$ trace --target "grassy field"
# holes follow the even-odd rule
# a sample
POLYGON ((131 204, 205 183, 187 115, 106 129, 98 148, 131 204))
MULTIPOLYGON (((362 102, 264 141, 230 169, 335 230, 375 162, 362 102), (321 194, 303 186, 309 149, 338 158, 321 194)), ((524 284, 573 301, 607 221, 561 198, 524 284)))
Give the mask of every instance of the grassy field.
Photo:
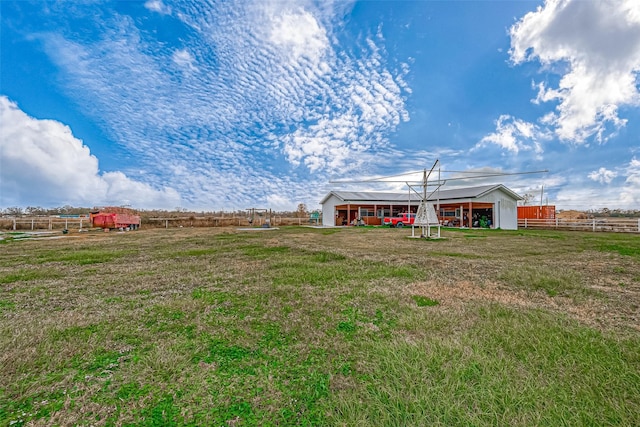
POLYGON ((483 426, 640 425, 640 235, 546 231, 444 230, 442 240, 407 239, 411 231, 379 228, 321 229, 294 227, 277 230, 244 232, 233 229, 182 229, 73 234, 57 239, 0 240, 0 426, 43 425, 213 426, 284 425, 401 426, 483 426))

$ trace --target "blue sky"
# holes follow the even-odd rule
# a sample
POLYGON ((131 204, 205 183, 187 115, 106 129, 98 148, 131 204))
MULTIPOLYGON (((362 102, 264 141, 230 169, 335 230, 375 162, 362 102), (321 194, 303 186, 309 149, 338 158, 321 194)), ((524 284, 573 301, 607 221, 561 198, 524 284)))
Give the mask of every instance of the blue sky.
MULTIPOLYGON (((130 205, 136 208, 225 210, 261 207, 288 211, 303 202, 312 210, 330 189, 406 191, 404 183, 335 183, 419 171, 439 160, 446 187, 503 183, 520 194, 533 194, 562 209, 640 209, 640 2, 633 0, 571 1, 297 1, 241 0, 229 2, 159 1, 1 1, 0 77, 0 207, 130 205), (542 170, 550 172, 454 181, 460 171, 517 173, 542 170)), ((406 175, 400 179, 414 180, 418 175, 406 175)))

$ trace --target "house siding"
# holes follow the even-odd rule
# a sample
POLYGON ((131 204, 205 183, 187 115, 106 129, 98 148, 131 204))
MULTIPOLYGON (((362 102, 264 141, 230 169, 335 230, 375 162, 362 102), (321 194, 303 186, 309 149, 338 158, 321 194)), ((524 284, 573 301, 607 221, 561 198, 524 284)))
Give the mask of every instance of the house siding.
MULTIPOLYGON (((473 206, 475 211, 477 206, 480 209, 491 207, 493 214, 492 227, 508 230, 517 230, 517 201, 520 197, 502 185, 492 187, 487 187, 486 192, 468 197, 459 197, 451 199, 443 198, 438 201, 441 208, 454 209, 460 208, 460 212, 468 213, 469 206, 473 206)), ((344 206, 348 206, 352 217, 359 207, 370 207, 374 205, 379 208, 393 206, 393 208, 408 207, 407 198, 402 202, 397 198, 398 194, 388 196, 391 197, 396 196, 395 200, 380 200, 380 194, 370 193, 371 198, 365 198, 369 193, 342 193, 352 197, 357 197, 357 200, 351 200, 343 199, 335 194, 341 195, 341 192, 331 192, 322 200, 323 226, 336 226, 336 212, 338 205, 344 210, 344 206)), ((416 208, 419 202, 418 200, 411 200, 412 211, 416 208)), ((448 195, 460 196, 460 190, 455 190, 448 195)), ((485 191, 485 188, 477 187, 481 191, 485 191)), ((435 200, 429 201, 436 204, 435 200)), ((352 218, 346 218, 347 222, 352 218)))
POLYGON ((513 199, 509 194, 499 189, 497 189, 489 193, 472 201, 474 203, 479 203, 484 202, 493 204, 495 212, 495 228, 499 228, 507 230, 517 230, 517 200, 513 199))
POLYGON ((334 226, 336 221, 335 208, 340 201, 335 195, 331 195, 325 202, 322 206, 322 220, 323 226, 334 226))

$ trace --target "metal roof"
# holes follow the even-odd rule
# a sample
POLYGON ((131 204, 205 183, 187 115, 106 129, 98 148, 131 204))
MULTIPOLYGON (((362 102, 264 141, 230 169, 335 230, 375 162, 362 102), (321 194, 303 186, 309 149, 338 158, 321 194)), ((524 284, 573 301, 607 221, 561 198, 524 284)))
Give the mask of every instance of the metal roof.
MULTIPOLYGON (((432 194, 427 200, 436 201, 439 196, 440 201, 478 198, 498 189, 501 189, 516 200, 522 200, 521 196, 501 184, 494 185, 489 185, 473 187, 458 188, 446 190, 441 190, 432 194)), ((333 195, 344 202, 370 202, 375 201, 377 202, 406 203, 409 198, 409 193, 373 192, 333 191, 332 191, 323 198, 323 200, 319 203, 323 204, 333 195)), ((419 196, 412 192, 411 197, 411 201, 418 201, 419 196)))
MULTIPOLYGON (((378 201, 393 202, 406 202, 408 198, 408 192, 401 193, 379 192, 365 192, 343 191, 331 191, 321 202, 322 205, 332 194, 343 201, 358 202, 378 201)), ((413 199, 418 197, 412 197, 413 199)))

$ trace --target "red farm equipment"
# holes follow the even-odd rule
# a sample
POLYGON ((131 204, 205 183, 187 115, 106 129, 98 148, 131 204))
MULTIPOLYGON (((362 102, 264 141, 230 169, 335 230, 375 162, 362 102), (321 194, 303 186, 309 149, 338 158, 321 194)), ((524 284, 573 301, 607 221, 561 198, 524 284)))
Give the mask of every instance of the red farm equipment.
POLYGON ((98 227, 102 228, 106 231, 113 229, 126 230, 137 230, 140 226, 140 216, 131 213, 102 211, 90 212, 91 223, 93 227, 98 227))

